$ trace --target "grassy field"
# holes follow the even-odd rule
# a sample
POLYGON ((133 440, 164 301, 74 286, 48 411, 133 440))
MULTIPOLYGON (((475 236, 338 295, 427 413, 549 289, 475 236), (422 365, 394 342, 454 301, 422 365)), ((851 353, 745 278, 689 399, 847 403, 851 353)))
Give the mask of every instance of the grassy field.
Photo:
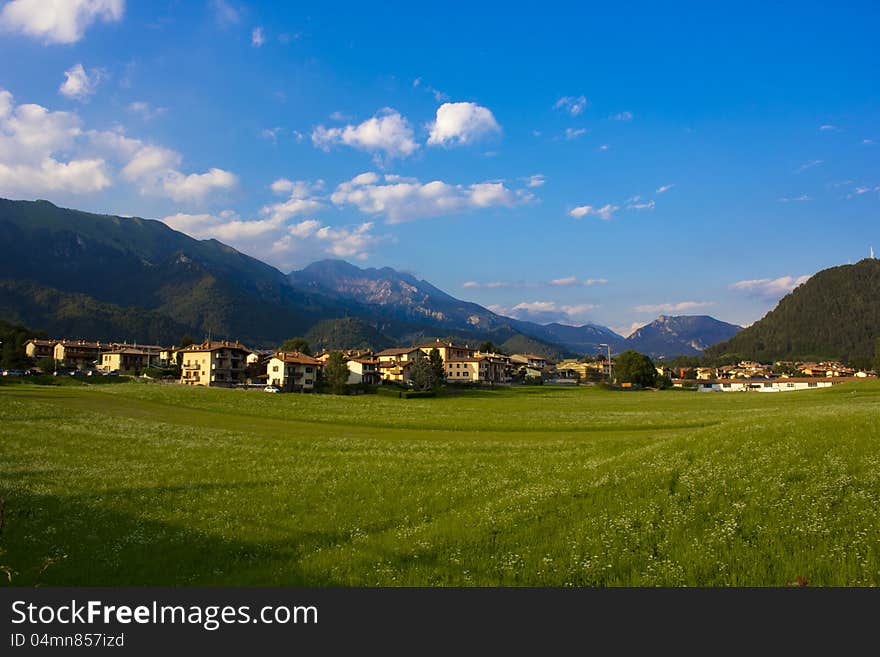
POLYGON ((0 495, 3 499, 0 563, 15 585, 639 585, 778 586, 805 579, 811 585, 880 585, 880 385, 869 381, 822 390, 771 394, 667 392, 612 392, 593 389, 526 388, 471 392, 433 399, 400 400, 373 396, 282 395, 132 383, 114 385, 0 386, 0 495))

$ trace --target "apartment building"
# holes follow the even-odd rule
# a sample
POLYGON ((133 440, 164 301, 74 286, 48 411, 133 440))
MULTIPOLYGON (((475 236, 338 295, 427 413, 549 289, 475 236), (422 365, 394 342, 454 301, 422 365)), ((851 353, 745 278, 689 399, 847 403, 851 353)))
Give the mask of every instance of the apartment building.
POLYGON ((184 347, 179 350, 181 365, 181 383, 188 385, 197 385, 215 387, 233 387, 245 382, 246 360, 250 350, 237 342, 224 341, 220 342, 207 341, 201 344, 184 347))
POLYGON ((314 391, 318 370, 322 363, 316 359, 299 352, 277 352, 269 361, 267 367, 267 382, 272 385, 282 390, 303 392, 314 391))

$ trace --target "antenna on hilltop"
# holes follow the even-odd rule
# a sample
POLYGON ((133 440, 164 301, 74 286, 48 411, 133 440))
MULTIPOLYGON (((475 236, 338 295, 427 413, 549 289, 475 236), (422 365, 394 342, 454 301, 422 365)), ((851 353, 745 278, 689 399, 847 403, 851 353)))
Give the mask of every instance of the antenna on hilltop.
POLYGON ((870 248, 870 258, 873 259, 875 258, 873 247, 872 245, 870 248))

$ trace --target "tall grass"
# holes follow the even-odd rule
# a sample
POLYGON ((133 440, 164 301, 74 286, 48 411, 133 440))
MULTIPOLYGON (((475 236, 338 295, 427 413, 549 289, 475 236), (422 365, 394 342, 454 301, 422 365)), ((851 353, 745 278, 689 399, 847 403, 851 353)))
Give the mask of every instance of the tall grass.
POLYGON ((12 584, 387 585, 711 585, 878 585, 880 577, 880 384, 849 384, 832 389, 777 394, 621 393, 580 389, 509 389, 465 392, 455 397, 404 400, 370 396, 281 395, 131 383, 99 388, 10 386, 0 390, 0 496, 5 502, 0 563, 11 571, 12 584))

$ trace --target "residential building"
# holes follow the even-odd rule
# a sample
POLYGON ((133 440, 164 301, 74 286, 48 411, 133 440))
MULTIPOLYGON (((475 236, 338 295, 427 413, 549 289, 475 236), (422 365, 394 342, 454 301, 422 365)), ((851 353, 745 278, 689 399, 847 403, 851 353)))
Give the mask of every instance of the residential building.
POLYGON ((139 371, 148 367, 152 364, 150 352, 146 350, 132 347, 126 348, 112 349, 101 354, 100 369, 107 371, 139 371))
POLYGON ((365 384, 374 385, 379 384, 381 380, 381 376, 379 368, 381 362, 377 359, 369 358, 352 358, 347 361, 349 372, 348 384, 365 384))
POLYGON ((113 348, 113 344, 97 342, 91 342, 83 340, 61 340, 54 345, 53 356, 58 366, 68 367, 80 369, 91 369, 100 364, 101 354, 113 348))
POLYGON ((471 358, 475 356, 476 350, 466 345, 459 345, 437 339, 433 342, 427 342, 415 346, 429 356, 432 349, 437 349, 444 363, 454 359, 471 358))
POLYGON ((755 379, 734 378, 700 382, 697 389, 702 392, 720 391, 725 392, 779 392, 811 389, 828 387, 846 382, 846 378, 832 377, 805 377, 801 378, 755 379))
POLYGON ((548 366, 549 362, 545 357, 532 354, 513 354, 510 358, 512 364, 520 366, 525 365, 532 368, 542 369, 548 366))
POLYGON ((410 380, 409 371, 410 367, 415 360, 425 357, 424 351, 417 347, 409 347, 407 348, 396 348, 383 350, 376 354, 374 359, 378 361, 378 371, 382 381, 397 382, 404 382, 410 380))
POLYGON ((217 387, 233 387, 245 382, 246 359, 250 351, 238 342, 222 341, 223 342, 207 341, 201 344, 188 346, 179 350, 181 365, 181 384, 217 387))
POLYGON ((42 339, 30 339, 25 344, 25 350, 26 356, 35 360, 39 360, 45 358, 54 358, 54 346, 59 342, 58 340, 42 339))
POLYGON ((286 391, 296 391, 301 392, 314 391, 318 370, 321 364, 317 359, 299 352, 278 352, 268 361, 267 370, 267 383, 286 391))

